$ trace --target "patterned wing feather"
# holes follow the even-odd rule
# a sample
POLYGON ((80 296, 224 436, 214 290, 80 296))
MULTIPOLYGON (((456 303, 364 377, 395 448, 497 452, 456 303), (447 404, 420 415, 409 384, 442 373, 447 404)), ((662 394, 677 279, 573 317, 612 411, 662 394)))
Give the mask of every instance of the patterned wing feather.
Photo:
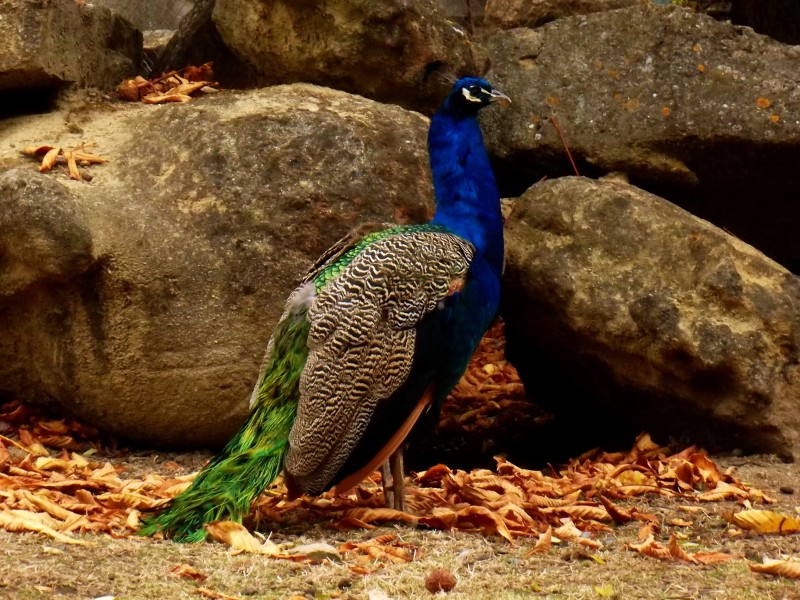
POLYGON ((303 492, 313 494, 324 490, 352 452, 366 429, 378 403, 387 400, 402 384, 410 373, 414 355, 417 324, 437 307, 466 277, 474 251, 472 245, 458 237, 441 231, 419 229, 400 232, 378 239, 365 247, 317 295, 309 310, 309 356, 300 381, 300 400, 296 419, 290 434, 286 468, 303 492))

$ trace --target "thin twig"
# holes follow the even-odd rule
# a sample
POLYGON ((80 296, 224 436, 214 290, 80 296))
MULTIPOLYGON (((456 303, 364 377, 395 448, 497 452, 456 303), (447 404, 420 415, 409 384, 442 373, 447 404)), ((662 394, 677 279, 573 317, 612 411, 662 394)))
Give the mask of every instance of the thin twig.
POLYGON ((559 125, 555 116, 551 115, 549 118, 549 120, 556 130, 560 138, 568 157, 576 176, 581 176, 571 154, 570 150, 563 134, 562 130, 559 125))

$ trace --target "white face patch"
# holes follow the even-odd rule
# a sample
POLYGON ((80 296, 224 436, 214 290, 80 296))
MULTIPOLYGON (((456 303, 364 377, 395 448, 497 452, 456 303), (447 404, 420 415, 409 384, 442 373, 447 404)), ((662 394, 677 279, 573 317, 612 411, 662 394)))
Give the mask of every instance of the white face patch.
MULTIPOLYGON (((468 100, 472 102, 483 102, 480 98, 473 96, 471 92, 468 88, 462 88, 462 95, 468 100)), ((489 93, 484 90, 480 90, 482 91, 488 94, 489 93)))

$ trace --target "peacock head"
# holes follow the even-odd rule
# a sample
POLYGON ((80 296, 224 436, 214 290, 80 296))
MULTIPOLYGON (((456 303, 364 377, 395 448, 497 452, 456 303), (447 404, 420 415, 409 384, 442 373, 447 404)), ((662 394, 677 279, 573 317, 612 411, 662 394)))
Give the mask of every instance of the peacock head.
POLYGON ((456 81, 450 94, 445 102, 445 108, 451 111, 468 115, 474 115, 481 109, 495 102, 507 105, 511 103, 510 98, 501 92, 493 88, 493 86, 483 79, 475 77, 465 77, 456 81))

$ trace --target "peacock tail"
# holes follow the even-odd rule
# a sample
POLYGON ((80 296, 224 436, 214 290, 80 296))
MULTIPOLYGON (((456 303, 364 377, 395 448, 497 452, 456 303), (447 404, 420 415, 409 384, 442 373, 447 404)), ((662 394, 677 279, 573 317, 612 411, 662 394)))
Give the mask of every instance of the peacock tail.
POLYGON ((240 522, 248 514, 251 504, 277 477, 283 468, 289 431, 295 418, 299 396, 298 383, 306 361, 308 324, 303 310, 283 316, 273 336, 264 374, 254 391, 254 405, 245 424, 217 456, 202 469, 190 486, 158 514, 145 520, 138 534, 148 536, 160 531, 178 541, 197 542, 204 540, 207 534, 204 526, 212 521, 229 520, 240 522))

